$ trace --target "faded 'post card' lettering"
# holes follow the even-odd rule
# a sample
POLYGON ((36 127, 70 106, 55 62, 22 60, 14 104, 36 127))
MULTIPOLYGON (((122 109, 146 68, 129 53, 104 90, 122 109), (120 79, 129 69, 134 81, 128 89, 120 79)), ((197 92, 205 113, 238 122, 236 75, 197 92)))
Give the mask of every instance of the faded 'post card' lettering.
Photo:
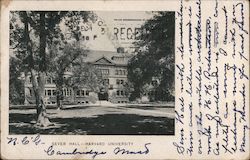
POLYGON ((1 3, 1 146, 1 159, 202 159, 249 159, 249 2, 244 0, 238 1, 215 0, 211 1, 192 0, 162 1, 60 1, 5 1, 1 3))

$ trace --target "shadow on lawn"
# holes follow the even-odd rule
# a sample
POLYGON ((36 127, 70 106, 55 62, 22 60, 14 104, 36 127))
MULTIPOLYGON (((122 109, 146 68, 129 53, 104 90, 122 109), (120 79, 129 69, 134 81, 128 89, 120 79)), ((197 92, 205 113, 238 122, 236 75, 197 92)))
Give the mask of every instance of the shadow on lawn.
POLYGON ((132 114, 112 114, 100 115, 96 117, 92 117, 88 118, 84 117, 78 118, 54 118, 49 120, 53 123, 55 123, 55 127, 47 129, 40 129, 33 126, 32 121, 35 122, 35 115, 27 115, 14 113, 10 115, 9 134, 36 134, 63 135, 125 135, 174 135, 174 119, 171 119, 163 117, 159 117, 143 116, 132 114))

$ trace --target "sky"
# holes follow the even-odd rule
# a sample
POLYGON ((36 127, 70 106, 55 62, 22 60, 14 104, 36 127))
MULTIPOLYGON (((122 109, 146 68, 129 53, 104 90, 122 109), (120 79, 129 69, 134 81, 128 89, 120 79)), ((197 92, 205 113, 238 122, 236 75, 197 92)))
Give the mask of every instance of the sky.
POLYGON ((96 11, 98 12, 94 12, 97 14, 98 18, 97 22, 92 25, 91 30, 85 31, 83 30, 87 28, 88 27, 84 26, 82 28, 82 33, 85 37, 84 43, 88 48, 92 50, 115 51, 117 47, 123 47, 128 48, 131 46, 135 39, 134 35, 138 32, 138 30, 145 21, 146 20, 152 17, 152 13, 150 12, 136 11, 117 11, 113 12, 109 11, 96 11), (85 39, 87 38, 88 40, 85 39))
MULTIPOLYGON (((153 16, 153 12, 141 11, 95 11, 98 17, 97 21, 93 25, 92 23, 89 30, 87 25, 81 25, 82 33, 83 37, 84 35, 84 40, 82 40, 82 45, 86 46, 87 48, 91 50, 110 51, 115 52, 118 47, 123 47, 129 51, 127 52, 133 52, 129 48, 135 40, 134 34, 137 32, 136 28, 140 28, 143 23, 148 19, 149 19, 153 16)), ((61 28, 64 33, 67 33, 66 29, 62 23, 61 28)), ((10 53, 12 56, 12 49, 10 49, 10 53)))

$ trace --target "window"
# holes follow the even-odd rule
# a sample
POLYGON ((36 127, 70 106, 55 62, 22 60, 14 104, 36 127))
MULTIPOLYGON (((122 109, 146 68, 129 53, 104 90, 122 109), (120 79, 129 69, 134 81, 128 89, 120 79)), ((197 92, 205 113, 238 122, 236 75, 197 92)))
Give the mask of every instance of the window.
POLYGON ((125 84, 125 81, 122 79, 117 79, 116 82, 117 85, 121 85, 120 84, 122 85, 125 84))
POLYGON ((117 70, 115 71, 115 75, 126 75, 127 73, 127 71, 123 69, 124 70, 117 70))
POLYGON ((49 96, 51 96, 51 90, 47 90, 48 97, 49 96))
POLYGON ((113 85, 109 85, 109 89, 113 90, 111 89, 113 89, 113 85))
POLYGON ((28 77, 28 83, 31 83, 32 81, 31 77, 28 77))
POLYGON ((63 89, 63 95, 66 96, 66 89, 63 89))
POLYGON ((116 81, 117 86, 118 85, 120 84, 120 80, 118 78, 116 81))
POLYGON ((109 85, 109 79, 103 79, 103 85, 109 85))
POLYGON ((52 95, 55 96, 56 96, 56 90, 52 90, 52 95))
POLYGON ((126 92, 122 90, 117 90, 116 95, 120 97, 121 96, 125 96, 126 94, 125 95, 126 92))
POLYGON ((70 96, 70 90, 68 88, 66 89, 67 93, 67 94, 65 95, 70 96))
MULTIPOLYGON (((77 90, 76 92, 76 96, 79 97, 89 96, 89 92, 87 89, 86 91, 82 89, 83 90, 77 90)), ((71 94, 71 91, 70 92, 71 94)))
MULTIPOLYGON (((89 96, 89 91, 86 91, 86 96, 89 96)), ((87 101, 86 100, 86 102, 87 102, 87 101)))
POLYGON ((32 96, 33 96, 33 94, 32 89, 29 89, 29 95, 32 96))
POLYGON ((122 70, 119 70, 118 74, 121 75, 122 75, 122 70))
POLYGON ((47 85, 48 84, 51 84, 52 82, 52 80, 49 76, 46 80, 47 85))
POLYGON ((80 96, 80 90, 77 90, 76 95, 79 96, 80 96))
POLYGON ((102 75, 109 75, 109 69, 102 69, 100 70, 102 75))
POLYGON ((120 80, 120 84, 124 84, 124 80, 120 80))

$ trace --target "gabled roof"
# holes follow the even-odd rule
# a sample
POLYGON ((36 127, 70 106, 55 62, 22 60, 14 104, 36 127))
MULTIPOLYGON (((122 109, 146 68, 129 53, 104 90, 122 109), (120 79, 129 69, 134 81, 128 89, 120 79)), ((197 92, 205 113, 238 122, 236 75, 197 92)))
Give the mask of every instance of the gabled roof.
POLYGON ((101 56, 103 57, 99 58, 93 62, 92 63, 92 64, 96 64, 109 65, 115 65, 114 62, 113 62, 106 57, 105 56, 101 56))
POLYGON ((134 55, 127 53, 120 53, 109 51, 101 51, 93 50, 89 50, 89 51, 86 58, 86 62, 103 64, 112 65, 120 65, 125 66, 128 64, 128 60, 134 55), (123 61, 119 61, 112 57, 125 57, 123 61))

